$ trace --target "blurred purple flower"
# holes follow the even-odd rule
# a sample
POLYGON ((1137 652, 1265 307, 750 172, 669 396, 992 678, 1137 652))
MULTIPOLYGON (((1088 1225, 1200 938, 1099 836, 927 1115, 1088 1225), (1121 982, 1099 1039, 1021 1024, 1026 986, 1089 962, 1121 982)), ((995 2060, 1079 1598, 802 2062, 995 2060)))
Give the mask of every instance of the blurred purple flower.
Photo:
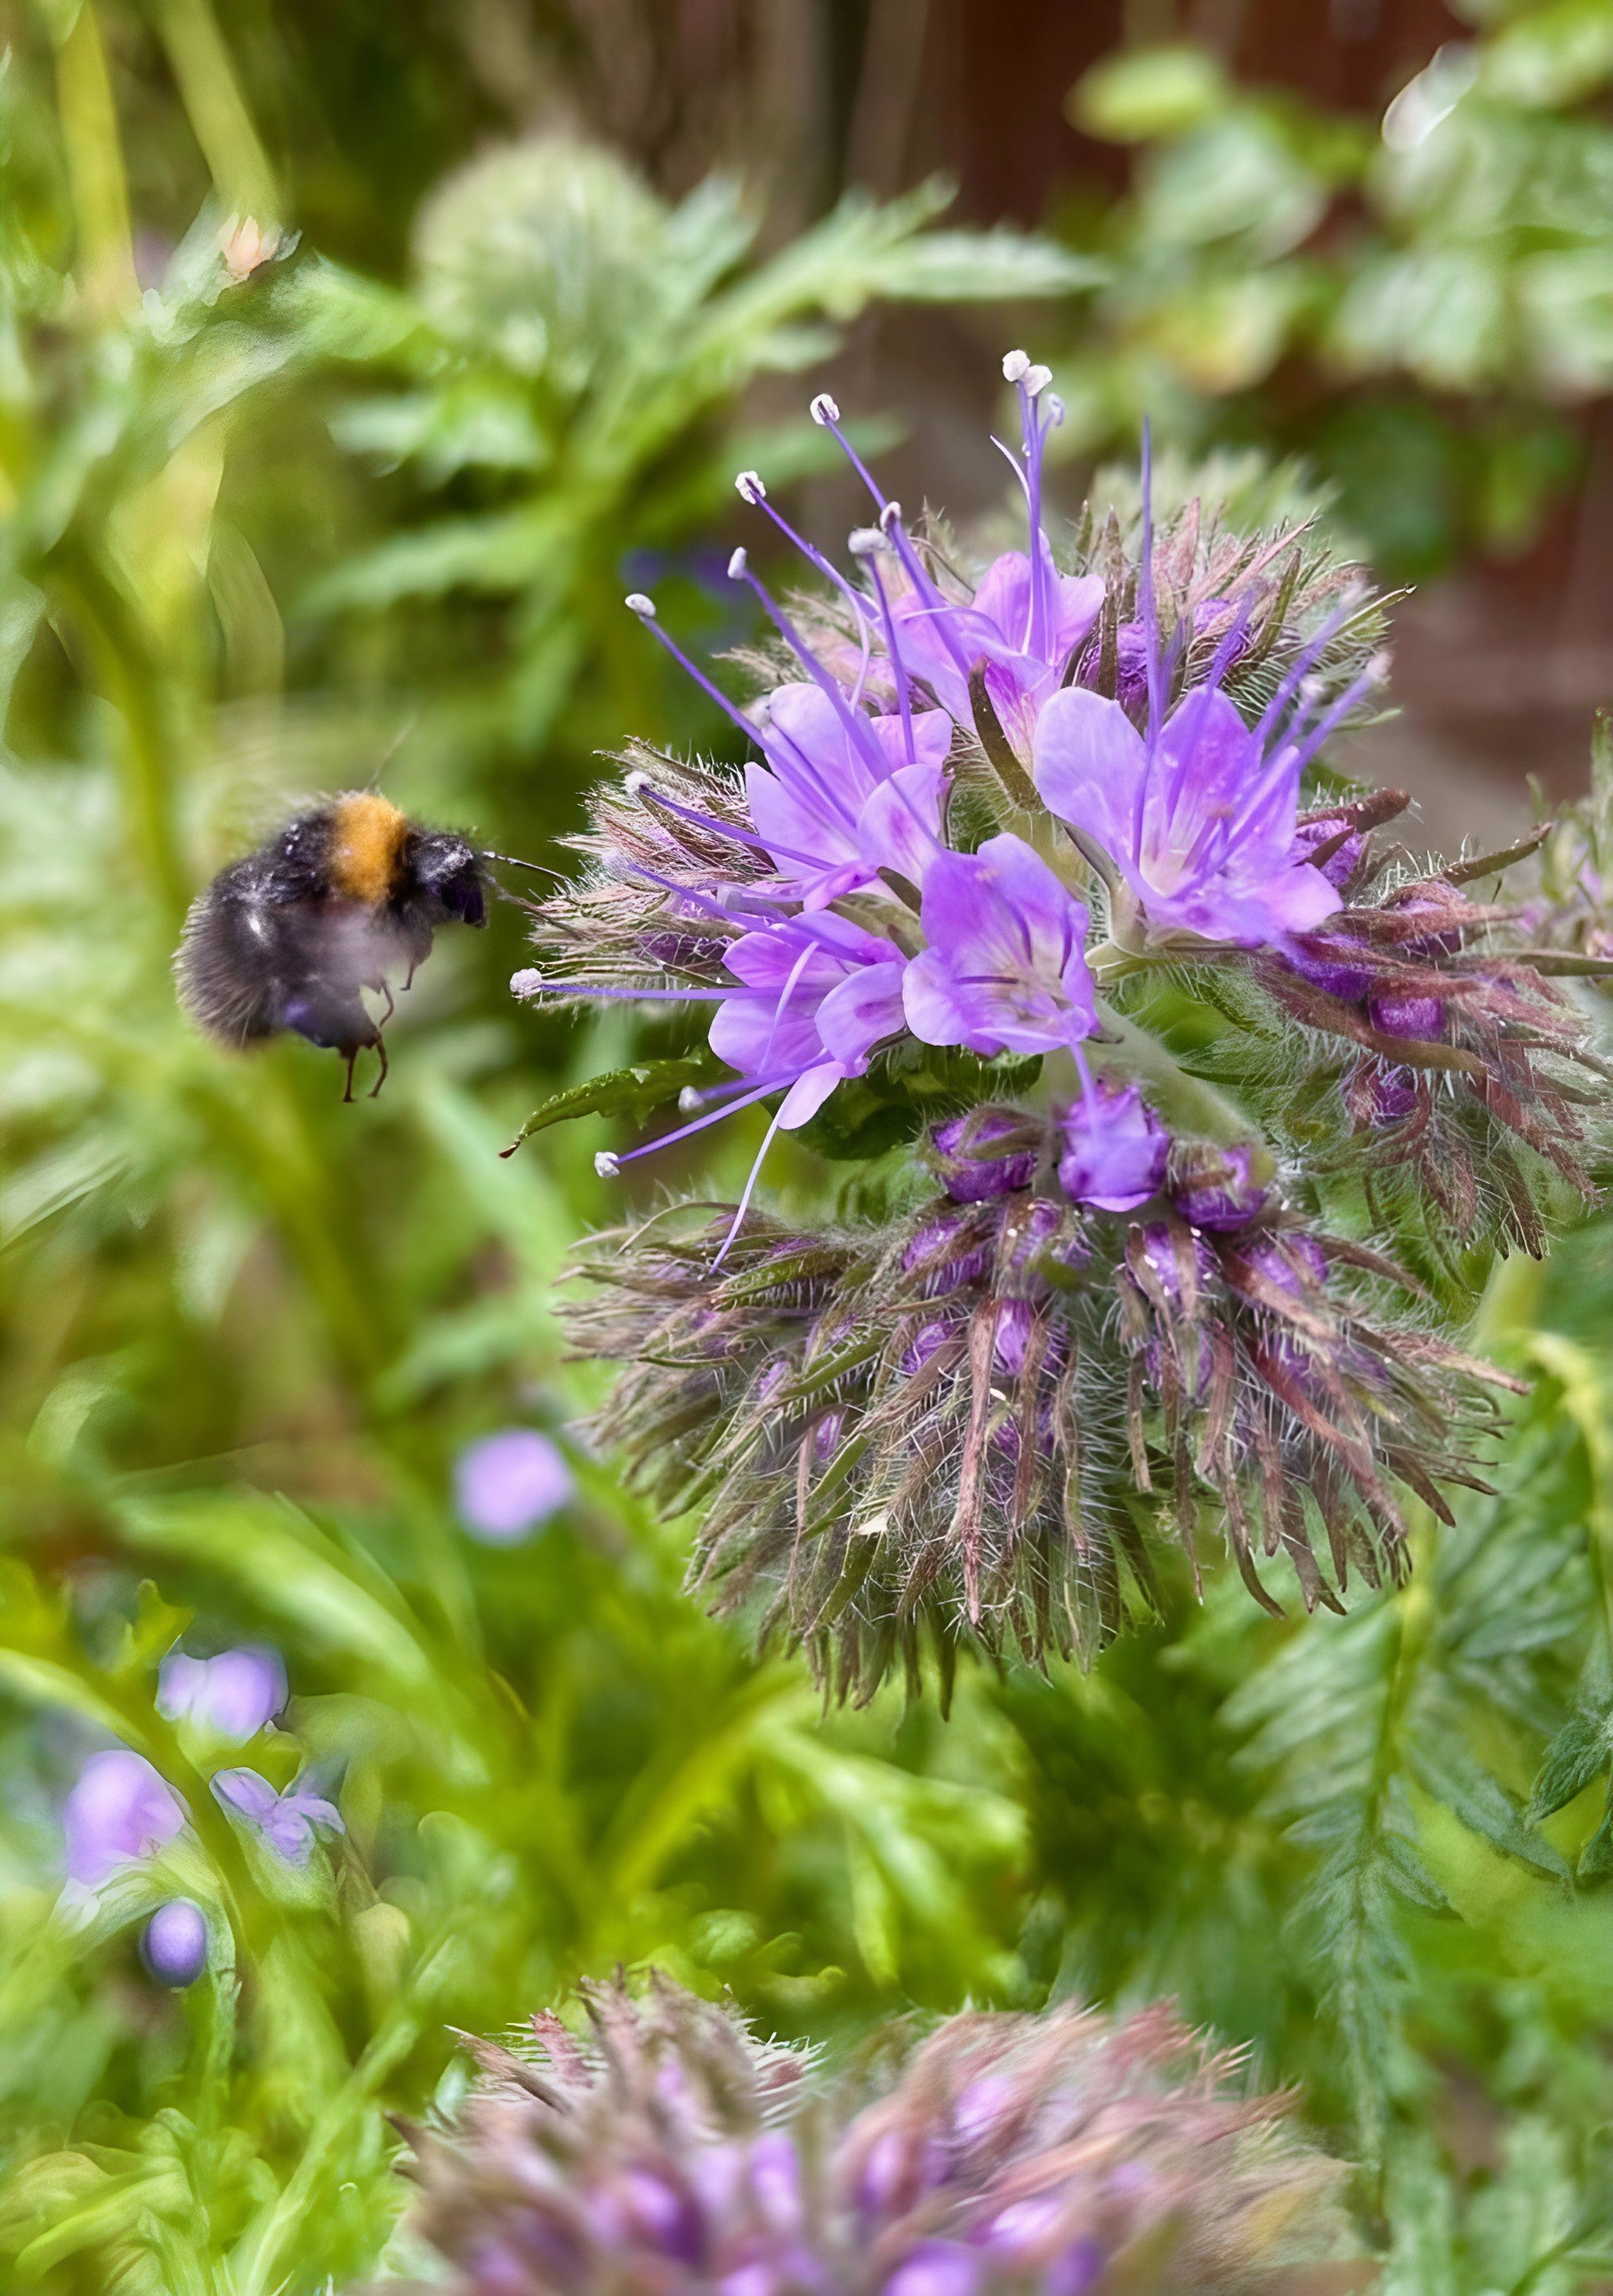
POLYGON ((290 1864, 306 1866, 314 1846, 317 1826, 341 1833, 345 1831, 340 1814, 329 1801, 294 1784, 281 1795, 264 1777, 246 1767, 218 1772, 210 1782, 216 1797, 246 1818, 267 1846, 290 1864))
POLYGON ((227 1651, 208 1660, 194 1659, 176 1649, 163 1660, 159 1673, 158 1710, 171 1721, 185 1718, 205 1724, 220 1735, 242 1743, 254 1737, 284 1706, 289 1691, 284 1666, 278 1653, 266 1645, 251 1645, 227 1651))
POLYGON ((166 1902, 150 1919, 141 1940, 140 1953, 150 1975, 159 1983, 180 1990, 194 1982, 207 1964, 208 1929, 204 1913, 193 1901, 181 1897, 166 1902))
POLYGON ((117 1747, 88 1757, 62 1810, 69 1879, 86 1890, 95 1890, 119 1868, 155 1855, 182 1829, 185 1815, 183 1805, 152 1764, 130 1750, 117 1747))
POLYGON ((1073 1201, 1118 1213, 1133 1210, 1156 1193, 1164 1179, 1170 1143, 1164 1129, 1135 1086, 1123 1087, 1099 1078, 1068 1110, 1062 1120, 1064 1148, 1058 1168, 1061 1186, 1073 1201))
POLYGON ((467 1532, 487 1545, 514 1545, 529 1536, 570 1502, 576 1488, 572 1472, 558 1446, 548 1436, 531 1429, 509 1427, 472 1443, 460 1455, 455 1467, 455 1503, 458 1519, 467 1532))
POLYGON ((908 964, 901 988, 908 1025, 921 1042, 962 1047, 989 1056, 1006 1051, 1036 1054, 1074 1044, 1090 1033, 1095 1017, 1092 984, 1083 952, 1089 913, 1033 849, 1018 837, 1007 832, 988 840, 975 854, 941 853, 930 869, 923 889, 922 925, 929 946, 908 964))

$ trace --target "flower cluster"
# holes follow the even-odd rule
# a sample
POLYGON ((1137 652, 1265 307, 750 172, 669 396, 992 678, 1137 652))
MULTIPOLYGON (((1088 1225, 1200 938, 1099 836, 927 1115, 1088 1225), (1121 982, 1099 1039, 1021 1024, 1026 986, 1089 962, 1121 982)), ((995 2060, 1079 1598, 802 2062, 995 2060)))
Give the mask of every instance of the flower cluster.
MULTIPOLYGON (((189 1816, 184 1803, 152 1762, 128 1748, 113 1747, 89 1755, 66 1800, 62 1815, 67 1884, 62 1901, 70 1910, 91 1905, 108 1884, 152 1864, 183 1834, 189 1816)), ((157 1709, 207 1751, 254 1740, 285 1706, 286 1670, 276 1651, 245 1645, 202 1660, 176 1649, 164 1659, 159 1673, 157 1709)), ((213 1793, 275 1857, 295 1867, 309 1863, 319 1831, 342 1832, 341 1814, 303 1780, 282 1792, 251 1767, 217 1769, 210 1781, 213 1793)), ((207 1917, 190 1898, 175 1898, 159 1906, 143 1935, 141 1953, 156 1980, 175 1987, 192 1983, 207 1963, 207 1917)))
POLYGON ((449 2263, 457 2296, 580 2296, 605 2289, 745 2296, 990 2296, 996 2290, 1092 2296, 1110 2291, 1246 2290, 1337 2245, 1335 2166, 1281 2128, 1286 2100, 1239 2094, 1235 2068, 1157 2007, 1120 2021, 1067 2005, 1040 2016, 981 2013, 955 2016, 915 2049, 905 2037, 886 2037, 884 2075, 830 2088, 802 2054, 757 2042, 729 2015, 659 1980, 641 2002, 619 1985, 585 1990, 593 2034, 582 2044, 552 2014, 535 2019, 536 2055, 477 2046, 485 2075, 452 2130, 415 2137, 422 2193, 413 2226, 449 2263))
MULTIPOLYGON (((897 1218, 802 1233, 749 1210, 761 1157, 737 1206, 604 1237, 588 1263, 600 1293, 577 1317, 582 1347, 628 1366, 604 1422, 671 1502, 709 1501, 698 1568, 725 1603, 765 1588, 765 1608, 861 1691, 930 1624, 1037 1652, 1102 1640, 1151 1578, 1142 1529, 1164 1513, 1189 1549, 1207 1498, 1255 1594, 1256 1553, 1288 1555, 1309 1603, 1400 1565, 1407 1493, 1444 1514, 1489 1418, 1480 1372, 1436 1325, 1486 1245, 1539 1250, 1555 1193, 1588 1193, 1605 1070, 1560 977, 1594 961, 1552 954, 1500 879, 1533 848, 1422 866, 1378 839, 1405 799, 1347 790, 1322 757, 1333 734, 1376 709, 1386 665, 1381 605, 1301 527, 1240 538, 1192 504, 1156 529, 1146 445, 1140 528, 1086 519, 1061 560, 1044 518, 1043 459, 1059 410, 1046 371, 1011 353, 1027 540, 968 580, 944 534, 909 524, 842 438, 873 505, 844 573, 792 529, 751 472, 737 488, 821 578, 816 594, 781 604, 737 551, 729 571, 753 592, 774 633, 746 658, 763 690, 744 709, 685 661, 754 751, 739 770, 632 748, 625 781, 597 798, 582 876, 536 907, 541 963, 514 981, 519 995, 712 1008, 705 1052, 565 1101, 647 1114, 678 1091, 683 1123, 597 1162, 606 1174, 760 1101, 771 1122, 840 1157, 917 1141, 897 1218), (1171 1049, 1172 1015, 1214 1047, 1195 1061, 1171 1049), (946 1194, 918 1201, 926 1160, 946 1194)), ((628 602, 674 654, 650 600, 628 602)), ((819 398, 813 415, 840 439, 838 410, 819 398)))
POLYGON ((1156 1594, 1139 1506, 1164 1508, 1191 1559, 1200 1494, 1218 1500, 1228 1541, 1252 1595, 1274 1610, 1255 1557, 1284 1557, 1307 1603, 1336 1605, 1353 1567, 1370 1585, 1403 1570, 1407 1494, 1451 1520, 1440 1485, 1476 1481, 1473 1457, 1493 1426, 1492 1374, 1407 1313, 1411 1284, 1382 1254, 1304 1225, 1258 1171, 1259 1151, 1173 1146, 1136 1090, 1098 1083, 1057 1122, 989 1103, 936 1128, 927 1151, 942 1190, 898 1218, 805 1233, 759 1217, 724 1250, 726 1218, 700 1207, 596 1240, 587 1269, 597 1280, 572 1322, 580 1348, 626 1365, 600 1425, 668 1509, 701 1508, 695 1571, 724 1610, 761 1603, 760 1626, 801 1642, 844 1695, 865 1697, 899 1659, 915 1684, 926 1642, 948 1676, 959 1635, 1027 1655, 1091 1653, 1123 1623, 1129 1597, 1156 1594))

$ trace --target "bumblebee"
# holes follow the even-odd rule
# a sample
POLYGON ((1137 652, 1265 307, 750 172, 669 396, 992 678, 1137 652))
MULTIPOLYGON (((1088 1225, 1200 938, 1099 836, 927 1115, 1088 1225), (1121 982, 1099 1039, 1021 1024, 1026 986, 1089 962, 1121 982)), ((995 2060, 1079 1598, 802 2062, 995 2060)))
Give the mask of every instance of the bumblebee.
POLYGON ((179 1001, 202 1031, 238 1050, 288 1030, 345 1057, 345 1100, 350 1101, 358 1051, 373 1046, 382 1063, 371 1096, 379 1092, 389 1068, 383 1031, 395 1007, 388 973, 402 972, 405 990, 432 947, 434 930, 448 922, 486 925, 487 857, 458 836, 421 826, 377 793, 353 791, 294 819, 255 851, 226 867, 197 898, 189 912, 175 962, 179 1001), (362 1001, 365 988, 385 997, 385 1012, 375 1021, 362 1001))

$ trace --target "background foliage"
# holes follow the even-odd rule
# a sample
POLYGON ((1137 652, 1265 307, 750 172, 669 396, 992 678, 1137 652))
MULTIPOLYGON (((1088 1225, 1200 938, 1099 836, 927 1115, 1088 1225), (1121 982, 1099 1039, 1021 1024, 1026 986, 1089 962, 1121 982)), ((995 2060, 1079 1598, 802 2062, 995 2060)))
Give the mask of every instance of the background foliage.
POLYGON ((1230 441, 1306 455, 1393 574, 1506 533, 1574 463, 1565 397, 1603 390, 1613 352, 1605 10, 1566 4, 1499 14, 1418 101, 1461 100, 1412 144, 1237 87, 1196 51, 1128 53, 1074 97, 1091 127, 1141 146, 1133 192, 1053 242, 938 227, 939 193, 843 201, 783 237, 721 179, 666 197, 583 133, 473 155, 486 123, 429 21, 361 10, 40 4, 8 12, 0 94, 0 1451, 7 1497, 0 1620, 0 2256, 16 2284, 73 2296, 278 2296, 376 2270, 400 2205, 389 2112, 422 2113, 459 2080, 448 2027, 496 2030, 587 1972, 654 1960, 786 2033, 833 2040, 893 2010, 1168 1993, 1251 2051, 1360 2169, 1355 2199, 1395 2292, 1563 2291, 1613 2268, 1606 2162, 1613 1735, 1613 1232, 1592 1225, 1553 1267, 1497 1270, 1481 1315, 1486 1342, 1535 1381, 1502 1472, 1401 1591, 1279 1627, 1219 1580, 1082 1677, 967 1676, 949 1724, 928 1707, 823 1715, 797 1664, 752 1660, 679 1594, 684 1535, 624 1504, 610 1465, 574 1447, 579 1498, 530 1546, 498 1552, 465 1537, 448 1496, 459 1448, 502 1423, 564 1427, 590 1398, 558 1353, 552 1292, 572 1237, 605 1210, 590 1120, 497 1155, 544 1092, 630 1057, 644 1037, 514 1018, 500 985, 520 954, 519 917, 437 955, 400 1016, 386 1095, 343 1109, 336 1067, 293 1044, 237 1064, 196 1041, 174 1013, 167 963, 189 892, 301 794, 385 773, 400 802, 543 860, 603 744, 715 736, 618 603, 653 578, 670 621, 702 645, 745 636, 708 558, 737 466, 808 476, 819 439, 769 378, 814 365, 873 300, 1039 298, 1038 336, 1068 335, 1075 445, 1122 445, 1143 405, 1189 452, 1230 441), (254 1758, 281 1783, 310 1763, 343 1810, 346 1838, 301 1876, 247 1856, 153 1697, 157 1661, 182 1631, 202 1650, 259 1636, 286 1652, 293 1703, 254 1758), (191 1804, 196 1836, 75 1926, 56 1914, 62 1797, 86 1751, 116 1738, 150 1755, 191 1804), (235 1955, 187 1996, 158 1994, 133 1952, 142 1912, 181 1887, 220 1912, 235 1955))

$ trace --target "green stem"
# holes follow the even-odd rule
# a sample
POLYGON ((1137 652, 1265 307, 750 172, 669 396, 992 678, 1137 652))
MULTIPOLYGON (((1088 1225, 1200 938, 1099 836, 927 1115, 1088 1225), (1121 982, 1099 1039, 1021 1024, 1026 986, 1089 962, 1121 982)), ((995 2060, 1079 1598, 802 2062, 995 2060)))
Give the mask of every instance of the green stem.
POLYGON ((192 128, 223 203, 237 217, 266 225, 278 221, 282 207, 274 172, 242 93, 230 54, 209 0, 153 0, 152 12, 192 128))
POLYGON ((113 321, 138 303, 139 291, 133 258, 127 180, 107 60, 92 1, 80 0, 80 4, 56 16, 55 45, 58 110, 78 231, 78 282, 85 308, 99 324, 113 321))

